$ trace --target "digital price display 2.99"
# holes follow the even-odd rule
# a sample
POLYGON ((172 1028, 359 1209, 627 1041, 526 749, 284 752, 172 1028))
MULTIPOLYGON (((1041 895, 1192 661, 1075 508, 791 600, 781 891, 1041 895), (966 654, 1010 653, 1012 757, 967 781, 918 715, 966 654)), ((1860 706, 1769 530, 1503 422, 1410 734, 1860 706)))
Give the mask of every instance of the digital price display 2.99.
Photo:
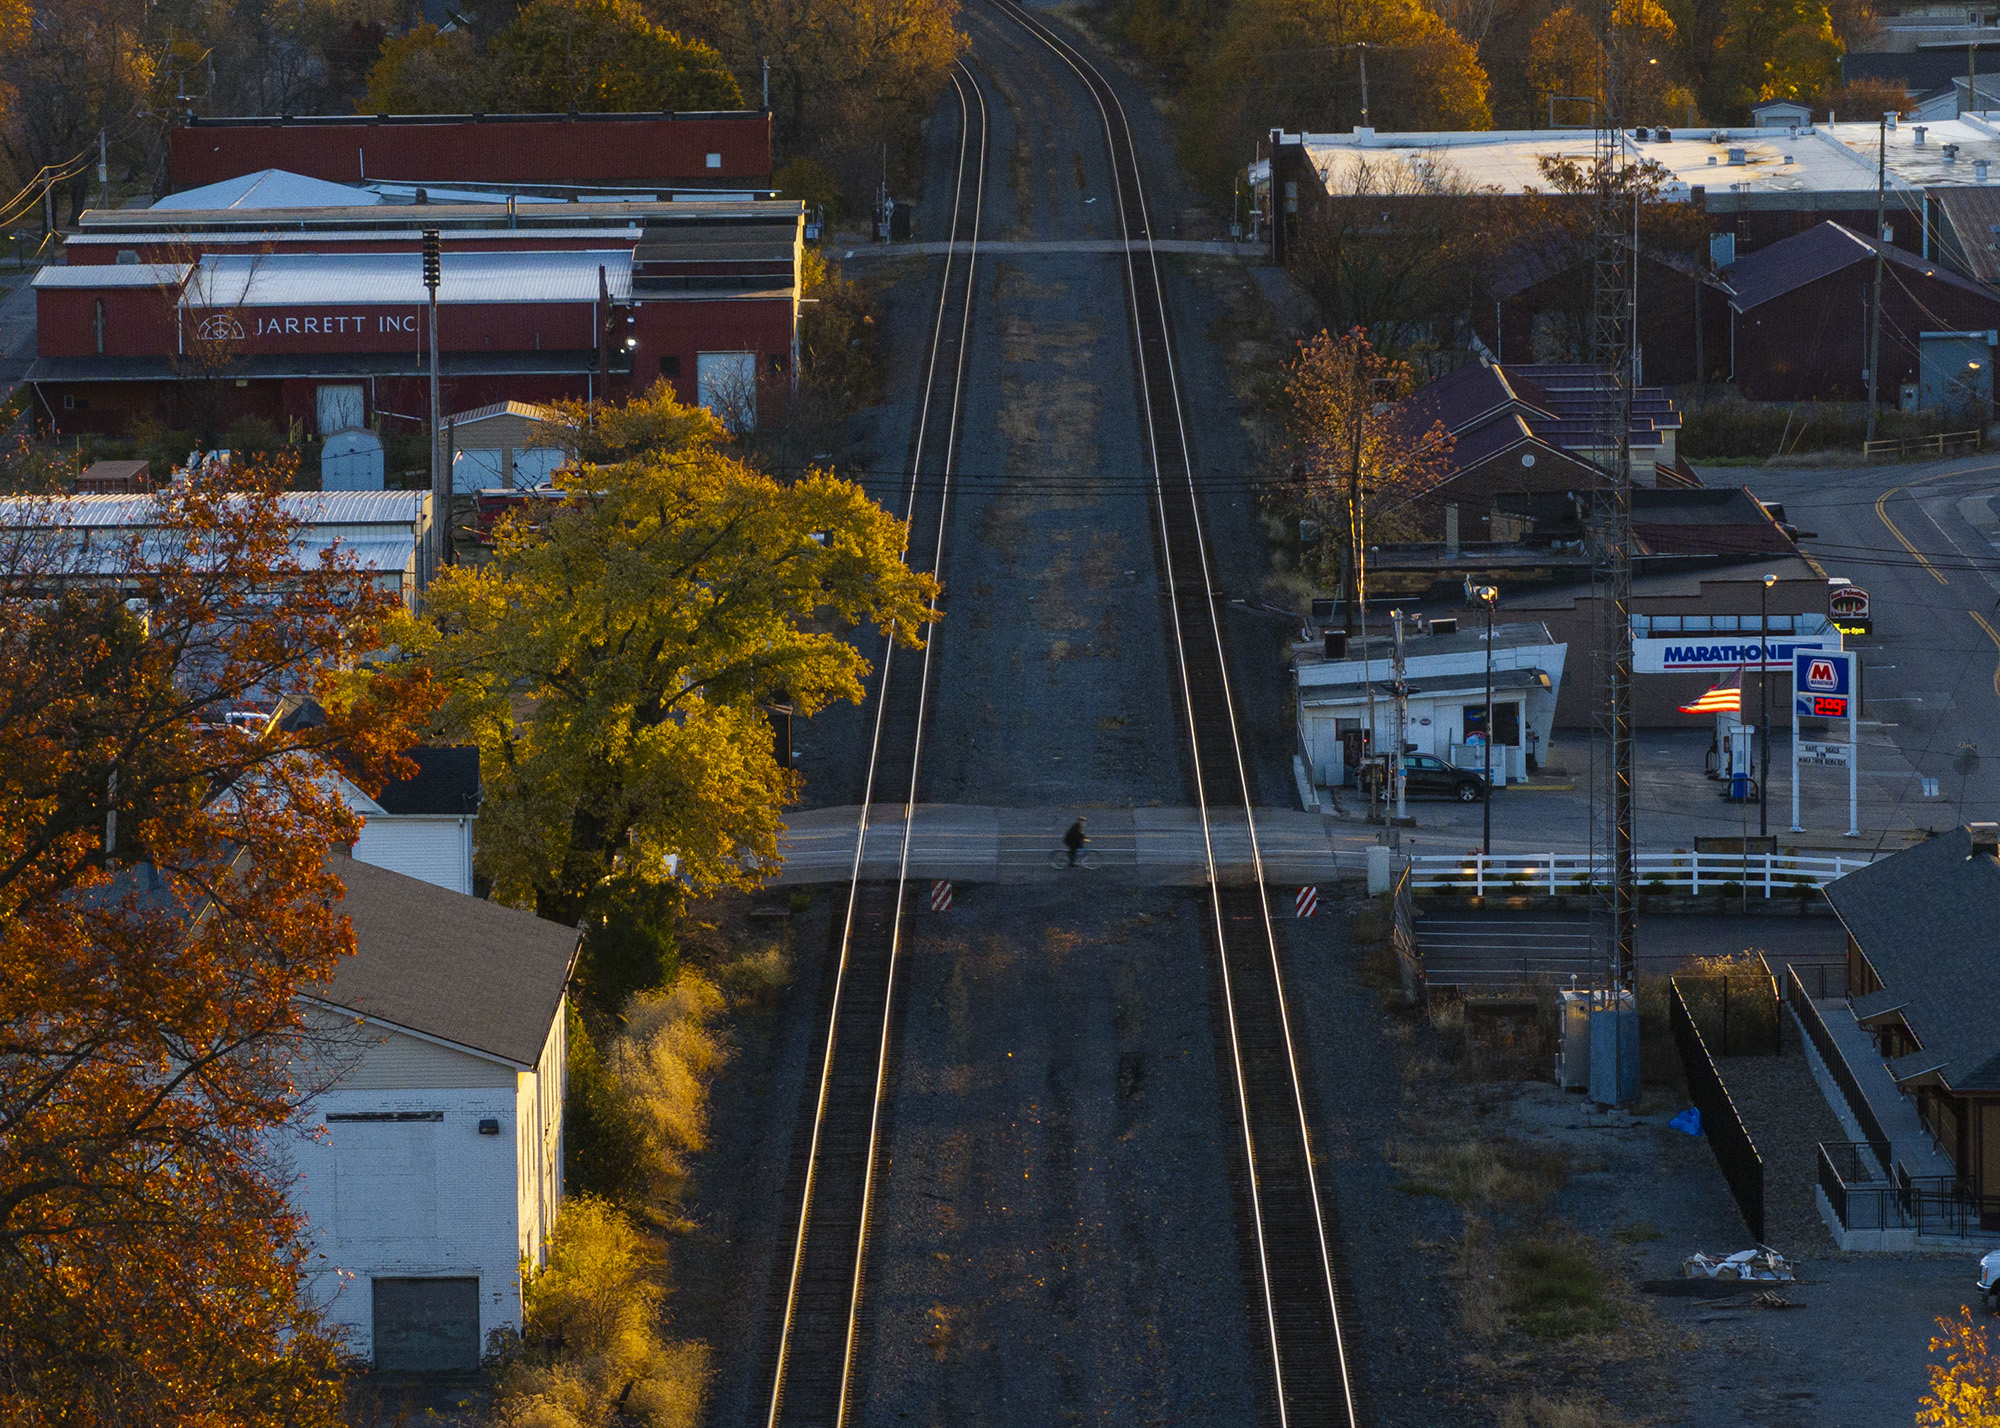
POLYGON ((1811 717, 1834 719, 1846 719, 1849 713, 1849 699, 1845 696, 1834 696, 1816 695, 1810 696, 1811 706, 1811 717))

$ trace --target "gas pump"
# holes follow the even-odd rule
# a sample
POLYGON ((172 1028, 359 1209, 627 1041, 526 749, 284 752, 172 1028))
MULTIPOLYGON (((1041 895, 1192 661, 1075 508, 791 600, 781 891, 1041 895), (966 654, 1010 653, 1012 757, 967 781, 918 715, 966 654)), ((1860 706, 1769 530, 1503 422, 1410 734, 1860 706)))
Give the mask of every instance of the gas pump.
POLYGON ((1735 802, 1756 802, 1761 795, 1756 779, 1754 741, 1755 727, 1742 722, 1735 712, 1725 712, 1717 715, 1716 742, 1720 777, 1725 781, 1727 800, 1735 802))

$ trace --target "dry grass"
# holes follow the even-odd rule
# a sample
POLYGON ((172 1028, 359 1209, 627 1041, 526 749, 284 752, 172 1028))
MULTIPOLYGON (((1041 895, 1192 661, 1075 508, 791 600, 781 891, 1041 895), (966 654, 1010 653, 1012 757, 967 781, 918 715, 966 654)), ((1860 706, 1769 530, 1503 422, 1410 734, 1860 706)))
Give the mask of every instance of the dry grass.
POLYGON ((1498 1428, 1618 1428, 1626 1421, 1597 1399, 1582 1395, 1564 1395, 1552 1398, 1536 1393, 1513 1398, 1501 1409, 1498 1428))
POLYGON ((700 1419, 712 1371, 706 1345, 665 1343, 655 1329, 662 1290, 660 1258, 627 1217, 601 1200, 579 1196, 566 1204, 552 1242, 549 1268, 529 1278, 525 1286, 526 1329, 523 1354, 501 1372, 492 1421, 504 1428, 603 1428, 615 1422, 635 1422, 649 1428, 692 1428, 700 1419))
POLYGON ((685 969, 666 989, 638 994, 627 1004, 624 1029, 607 1050, 607 1062, 618 1091, 638 1124, 648 1161, 673 1181, 687 1173, 686 1158, 707 1145, 707 1086, 728 1051, 714 1024, 726 1007, 722 990, 698 973, 685 969))
POLYGON ((1395 1144, 1389 1159, 1407 1178, 1396 1187, 1405 1194, 1437 1195, 1469 1211, 1542 1206, 1568 1178, 1568 1160, 1559 1152, 1502 1137, 1483 1140, 1460 1140, 1395 1144))

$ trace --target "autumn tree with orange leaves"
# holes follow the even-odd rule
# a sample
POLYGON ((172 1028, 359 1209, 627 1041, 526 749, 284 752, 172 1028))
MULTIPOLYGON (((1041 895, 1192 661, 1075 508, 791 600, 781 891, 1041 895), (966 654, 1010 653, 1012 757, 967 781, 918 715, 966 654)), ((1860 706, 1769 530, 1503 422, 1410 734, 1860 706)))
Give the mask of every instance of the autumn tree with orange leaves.
POLYGON ((1932 1354, 1943 1354, 1946 1362, 1930 1366, 1930 1385, 1919 1404, 1915 1420, 1916 1428, 2000 1428, 2000 1354, 1984 1327, 1974 1323, 1970 1309, 1962 1306, 1958 1320, 1940 1316, 1935 1321, 1940 1333, 1929 1342, 1932 1354))
POLYGON ((300 556, 300 529, 280 498, 288 472, 280 467, 179 483, 153 498, 152 529, 76 541, 63 496, 10 501, 0 536, 0 1103, 0 1420, 10 1424, 312 1425, 338 1421, 337 1344, 302 1294, 302 1251, 273 1152, 276 1130, 313 1088, 297 1078, 310 1059, 294 997, 353 949, 325 852, 358 829, 322 771, 335 752, 365 787, 407 768, 399 756, 436 704, 423 672, 371 673, 364 663, 398 598, 338 554, 300 556), (306 696, 326 717, 292 729, 253 716, 306 696))
POLYGON ((1362 328, 1337 336, 1324 332, 1301 347, 1287 375, 1284 395, 1290 448, 1300 480, 1287 489, 1296 514, 1318 521, 1323 536, 1306 554, 1322 585, 1343 568, 1357 529, 1368 544, 1422 535, 1417 500, 1449 476, 1453 438, 1440 424, 1422 421, 1406 403, 1420 381, 1414 367, 1380 354, 1362 328))

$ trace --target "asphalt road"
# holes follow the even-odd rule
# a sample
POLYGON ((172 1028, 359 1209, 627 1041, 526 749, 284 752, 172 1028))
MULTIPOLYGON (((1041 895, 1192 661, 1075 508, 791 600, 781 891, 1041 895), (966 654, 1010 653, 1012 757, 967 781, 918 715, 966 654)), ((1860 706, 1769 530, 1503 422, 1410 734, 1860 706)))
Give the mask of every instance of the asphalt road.
POLYGON ((2000 513, 2000 464, 1987 455, 1943 462, 1856 469, 1764 469, 1732 474, 1764 499, 1783 501, 1789 520, 1816 536, 1801 543, 1833 576, 1848 576, 1871 592, 1875 633, 1847 642, 1863 652, 1864 717, 1880 720, 1917 774, 1939 779, 1939 794, 1926 801, 1912 778, 1899 796, 1917 826, 1947 827, 1964 819, 1993 818, 2000 809, 2000 568, 2000 513))

